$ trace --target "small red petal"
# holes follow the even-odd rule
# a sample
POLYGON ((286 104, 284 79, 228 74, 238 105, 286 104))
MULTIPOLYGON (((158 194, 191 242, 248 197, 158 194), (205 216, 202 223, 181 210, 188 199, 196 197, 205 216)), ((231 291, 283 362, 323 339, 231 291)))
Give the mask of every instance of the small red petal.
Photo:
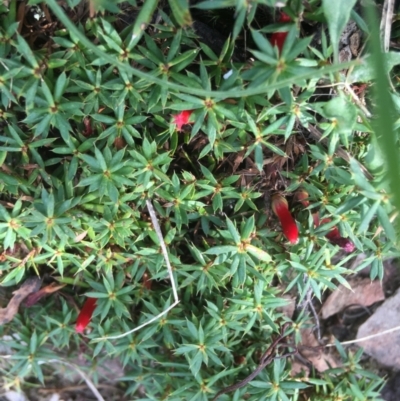
MULTIPOLYGON (((277 46, 279 51, 279 54, 281 54, 288 32, 276 32, 271 35, 270 41, 272 45, 273 46, 277 46)), ((279 19, 278 22, 283 23, 289 22, 292 20, 291 19, 288 15, 283 12, 282 11, 279 19)))
POLYGON ((276 32, 271 35, 270 43, 271 41, 272 46, 277 46, 280 54, 284 45, 285 40, 288 34, 288 32, 276 32))
POLYGON ((293 244, 297 243, 299 234, 297 225, 290 212, 288 208, 288 204, 285 198, 280 195, 274 195, 272 199, 272 208, 274 212, 280 221, 282 228, 282 230, 286 238, 293 244))
POLYGON ((326 233, 326 238, 328 238, 330 240, 336 239, 341 237, 340 234, 339 229, 336 227, 334 227, 327 235, 326 233))
POLYGON ((173 120, 177 127, 177 130, 180 131, 182 130, 182 126, 189 123, 189 120, 192 113, 192 110, 186 110, 182 111, 176 115, 173 115, 173 120))
POLYGON ((78 316, 75 328, 76 332, 80 333, 84 333, 83 332, 86 327, 90 322, 92 317, 92 315, 96 307, 97 298, 87 298, 78 316))
POLYGON ((291 18, 285 13, 283 12, 282 11, 279 19, 279 22, 283 23, 290 22, 291 22, 291 18))

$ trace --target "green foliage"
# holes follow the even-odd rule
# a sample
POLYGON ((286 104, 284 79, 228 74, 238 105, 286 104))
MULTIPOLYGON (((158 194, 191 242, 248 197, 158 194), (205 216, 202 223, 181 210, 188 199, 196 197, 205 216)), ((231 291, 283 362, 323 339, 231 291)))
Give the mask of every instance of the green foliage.
MULTIPOLYGON (((218 53, 198 37, 191 25, 194 19, 188 1, 170 0, 168 11, 155 1, 141 2, 133 25, 118 26, 118 2, 100 1, 96 16, 74 25, 55 0, 47 1, 56 23, 47 49, 19 34, 14 2, 0 8, 0 111, 2 130, 0 137, 0 269, 2 286, 18 286, 27 276, 36 274, 48 280, 66 284, 62 293, 51 295, 28 309, 23 307, 11 323, 0 327, 0 334, 11 336, 6 380, 13 384, 32 376, 44 383, 47 361, 83 352, 86 359, 99 363, 108 356, 119 357, 127 372, 121 383, 131 399, 205 400, 251 373, 283 323, 292 319, 283 314, 284 293, 294 294, 300 302, 310 295, 321 299, 323 292, 346 282, 348 262, 364 251, 371 266, 371 277, 383 279, 383 258, 396 254, 396 232, 392 225, 391 188, 382 165, 376 166, 376 180, 367 180, 359 163, 369 164, 376 149, 370 135, 373 126, 339 84, 337 96, 318 102, 319 80, 336 85, 346 80, 340 71, 352 64, 330 66, 332 54, 337 55, 340 34, 352 10, 352 1, 330 13, 330 2, 311 2, 305 11, 301 1, 289 1, 283 10, 293 18, 282 51, 272 46, 266 34, 273 29, 257 13, 273 14, 275 2, 203 1, 195 5, 206 13, 223 8, 234 12, 231 34, 218 53), (285 192, 300 230, 299 243, 291 246, 286 242, 268 204, 273 191, 285 192), (160 242, 146 207, 146 200, 152 200, 167 248, 181 302, 155 322, 129 334, 173 304, 171 285, 160 242), (86 341, 73 330, 77 315, 74 302, 82 304, 83 295, 99 299, 86 341), (315 21, 325 13, 331 35, 321 34, 321 47, 312 45, 312 37, 301 38, 297 19, 306 11, 305 17, 315 21), (355 252, 346 255, 325 237, 334 226, 355 245, 355 252), (237 62, 241 35, 248 35, 252 62, 237 62), (301 187, 309 193, 309 207, 296 203, 291 195, 301 187), (190 121, 178 130, 173 117, 190 109, 190 121), (327 145, 308 136, 310 124, 320 130, 327 145), (350 163, 337 155, 338 145, 351 154, 350 163), (329 220, 316 227, 312 213, 329 220), (244 357, 245 365, 236 363, 244 357)), ((346 366, 309 379, 290 377, 290 361, 277 358, 248 385, 220 399, 279 400, 300 400, 304 391, 314 395, 312 399, 376 400, 380 380, 359 367, 359 355, 347 355, 338 345, 346 366)), ((291 331, 298 340, 300 330, 311 322, 306 311, 293 318, 291 331)), ((77 8, 79 1, 68 1, 69 7, 77 8)))
POLYGON ((340 0, 334 3, 328 0, 323 0, 322 5, 324 14, 328 24, 330 37, 333 47, 334 58, 335 62, 339 62, 339 44, 340 36, 345 28, 350 18, 350 14, 353 8, 356 3, 356 0, 340 0))

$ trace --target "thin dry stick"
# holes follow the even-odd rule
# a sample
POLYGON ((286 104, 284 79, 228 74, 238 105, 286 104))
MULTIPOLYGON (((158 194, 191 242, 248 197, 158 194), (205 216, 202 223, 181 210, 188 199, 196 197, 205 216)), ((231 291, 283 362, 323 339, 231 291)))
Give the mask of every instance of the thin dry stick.
POLYGON ((281 329, 280 335, 276 338, 268 348, 266 352, 261 356, 259 365, 256 368, 251 374, 241 381, 239 382, 224 388, 217 393, 211 401, 215 401, 223 394, 234 391, 245 386, 256 377, 258 376, 261 371, 275 359, 284 358, 294 353, 291 353, 276 357, 274 355, 275 350, 280 342, 285 336, 285 330, 288 324, 285 324, 281 329))
POLYGON ((87 385, 94 395, 98 401, 105 401, 105 400, 99 392, 89 377, 76 365, 66 361, 57 359, 53 359, 48 361, 43 361, 43 363, 58 363, 66 365, 70 367, 76 371, 85 381, 87 385))
MULTIPOLYGON (((367 336, 357 339, 348 341, 340 342, 341 345, 346 345, 353 344, 365 341, 382 336, 386 334, 389 334, 400 330, 400 326, 398 326, 393 328, 389 329, 367 336)), ((328 344, 324 347, 333 347, 337 345, 333 343, 334 344, 328 344)))
POLYGON ((393 15, 394 11, 395 0, 385 0, 384 2, 381 21, 380 28, 381 37, 384 51, 387 52, 389 51, 391 32, 393 15))
MULTIPOLYGON (((48 387, 44 388, 40 388, 38 389, 38 393, 45 395, 46 394, 61 393, 70 392, 75 392, 80 390, 84 390, 88 387, 84 384, 80 385, 72 385, 64 387, 54 387, 52 388, 48 387)), ((97 388, 101 388, 113 390, 124 391, 113 386, 108 384, 100 383, 97 386, 97 388)))
MULTIPOLYGON (((319 341, 321 338, 320 322, 319 321, 318 315, 312 303, 312 289, 313 288, 309 287, 306 294, 305 298, 297 307, 297 309, 300 309, 302 313, 308 309, 311 310, 312 315, 314 316, 315 322, 315 327, 317 331, 317 337, 319 341)), ((306 283, 308 279, 306 275, 304 275, 303 278, 303 282, 306 283)))
POLYGON ((172 289, 174 300, 173 304, 172 304, 161 313, 142 324, 143 325, 138 326, 131 330, 116 336, 109 336, 101 337, 94 340, 117 339, 122 338, 130 334, 139 330, 157 320, 166 314, 172 309, 179 303, 179 299, 173 273, 172 267, 170 263, 168 253, 164 239, 157 218, 155 211, 152 204, 150 200, 146 200, 146 204, 155 230, 159 240, 162 251, 167 267, 172 289))
POLYGON ((146 202, 147 207, 150 214, 151 219, 157 235, 159 239, 164 258, 166 263, 171 283, 175 304, 179 303, 179 299, 173 275, 172 267, 170 263, 168 253, 164 239, 162 234, 161 229, 158 223, 157 217, 151 201, 147 199, 146 202))
POLYGON ((349 83, 346 82, 344 85, 346 89, 350 94, 355 102, 358 106, 363 112, 366 117, 371 118, 372 116, 372 115, 351 87, 349 83))

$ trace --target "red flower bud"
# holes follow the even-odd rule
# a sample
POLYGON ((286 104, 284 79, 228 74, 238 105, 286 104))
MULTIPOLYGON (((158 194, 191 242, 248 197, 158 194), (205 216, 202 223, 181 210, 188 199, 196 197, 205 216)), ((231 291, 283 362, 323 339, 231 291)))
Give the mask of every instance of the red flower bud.
POLYGON ((355 250, 355 246, 354 243, 348 238, 340 237, 338 238, 330 239, 330 242, 334 244, 339 246, 341 249, 347 253, 350 253, 354 251, 355 250))
MULTIPOLYGON (((280 54, 282 50, 285 41, 288 34, 288 32, 276 32, 271 35, 270 41, 272 45, 273 46, 277 46, 280 54)), ((286 14, 282 12, 281 11, 281 15, 278 21, 278 22, 283 23, 289 22, 291 21, 290 17, 286 14)))
POLYGON ((75 329, 77 333, 83 333, 84 330, 89 323, 90 323, 92 315, 96 307, 97 298, 87 298, 78 316, 76 324, 75 329))
POLYGON ((308 207, 310 203, 309 202, 307 199, 309 198, 309 194, 303 189, 299 189, 295 194, 295 199, 300 202, 301 202, 304 207, 308 207))
POLYGON ((288 34, 288 32, 276 32, 271 35, 270 41, 272 45, 273 46, 277 46, 279 51, 279 55, 282 51, 282 49, 285 41, 288 34))
POLYGON ((192 110, 185 110, 183 111, 182 111, 176 115, 173 115, 173 120, 177 127, 177 130, 180 131, 182 130, 182 126, 187 124, 189 123, 189 119, 192 113, 192 110))
MULTIPOLYGON (((341 236, 338 227, 333 227, 330 232, 324 236, 332 243, 332 244, 337 245, 341 248, 347 253, 350 253, 354 251, 355 247, 354 243, 348 238, 345 238, 341 236)), ((313 214, 314 224, 317 228, 320 224, 325 224, 330 222, 331 220, 330 218, 326 218, 319 222, 319 217, 318 213, 314 213, 316 214, 313 214)))
POLYGON ((278 21, 281 23, 291 22, 291 20, 290 16, 283 12, 282 11, 280 17, 278 21))
POLYGON ((296 223, 289 210, 287 200, 282 196, 277 194, 272 197, 272 201, 271 203, 273 211, 280 221, 282 228, 282 230, 286 238, 293 244, 298 243, 298 228, 296 223))

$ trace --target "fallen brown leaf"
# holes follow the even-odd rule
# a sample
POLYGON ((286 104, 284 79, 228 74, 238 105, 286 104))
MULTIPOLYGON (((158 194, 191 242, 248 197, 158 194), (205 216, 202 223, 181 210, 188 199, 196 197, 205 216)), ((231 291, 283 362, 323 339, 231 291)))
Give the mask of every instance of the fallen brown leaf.
POLYGON ((241 150, 243 151, 238 152, 235 157, 233 165, 232 173, 235 173, 237 170, 239 166, 243 161, 245 152, 245 150, 241 150))
POLYGON ((24 23, 26 11, 26 5, 25 1, 24 1, 19 4, 17 12, 17 20, 19 23, 18 30, 17 28, 18 33, 21 33, 23 27, 25 22, 24 23))
POLYGON ((284 288, 279 286, 279 287, 282 292, 283 293, 279 296, 289 302, 285 305, 277 308, 277 311, 282 313, 287 317, 290 319, 292 318, 296 307, 296 297, 291 294, 287 294, 289 293, 284 294, 284 288))
POLYGON ((380 281, 376 280, 372 281, 368 278, 348 280, 352 290, 349 289, 341 285, 329 295, 321 309, 321 315, 323 319, 325 319, 339 312, 345 308, 351 305, 369 306, 377 302, 385 300, 385 296, 380 281))
POLYGON ((49 285, 45 287, 44 287, 38 291, 30 294, 27 298, 24 304, 26 307, 30 307, 37 303, 40 299, 63 288, 66 284, 58 284, 54 282, 49 285))
MULTIPOLYGON (((301 338, 302 340, 298 347, 301 357, 306 359, 319 372, 323 372, 330 368, 335 368, 340 365, 333 353, 324 353, 324 349, 319 343, 314 334, 312 329, 303 329, 301 332, 301 338)), ((300 361, 296 361, 292 365, 291 375, 294 376, 302 372, 307 377, 309 373, 309 370, 307 366, 301 364, 300 361)))
POLYGON ((9 302, 6 308, 0 309, 0 325, 3 325, 11 321, 18 312, 19 306, 24 299, 30 294, 37 291, 40 287, 42 281, 37 277, 31 277, 24 282, 19 289, 15 291, 13 296, 9 302))

